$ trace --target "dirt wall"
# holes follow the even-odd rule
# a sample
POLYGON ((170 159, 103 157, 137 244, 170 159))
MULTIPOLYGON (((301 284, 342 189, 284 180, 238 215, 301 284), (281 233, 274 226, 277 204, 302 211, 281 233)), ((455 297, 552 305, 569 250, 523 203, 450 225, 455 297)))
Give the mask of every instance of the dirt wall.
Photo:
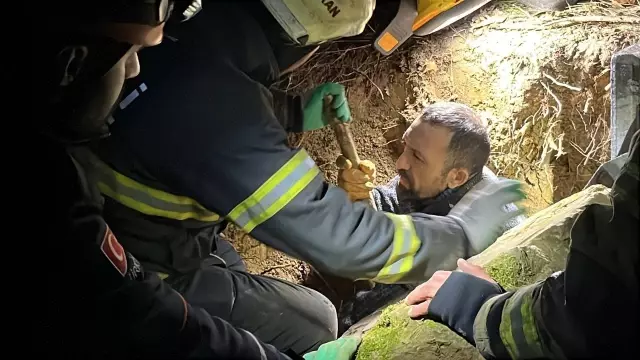
MULTIPOLYGON (((563 12, 533 12, 511 1, 501 1, 489 6, 455 26, 427 38, 413 39, 389 57, 384 57, 373 50, 369 41, 348 43, 340 42, 323 47, 306 65, 276 85, 280 89, 301 93, 329 80, 345 84, 354 120, 352 128, 361 158, 373 160, 378 170, 377 184, 383 184, 395 175, 395 161, 401 150, 399 139, 407 126, 427 104, 439 101, 457 101, 470 105, 482 115, 490 129, 492 149, 489 165, 498 175, 523 180, 528 197, 524 204, 531 214, 581 189, 600 163, 608 157, 609 81, 609 60, 613 52, 640 40, 640 13, 637 6, 623 7, 609 3, 584 3, 563 12)), ((331 129, 291 135, 291 145, 307 148, 329 181, 336 183, 337 169, 334 163, 339 151, 331 129)), ((288 258, 263 247, 256 263, 250 265, 257 273, 278 265, 288 258)), ((290 266, 271 271, 290 280, 300 279, 308 269, 291 259, 290 266)), ((252 248, 252 241, 238 233, 234 238, 239 248, 252 248)))

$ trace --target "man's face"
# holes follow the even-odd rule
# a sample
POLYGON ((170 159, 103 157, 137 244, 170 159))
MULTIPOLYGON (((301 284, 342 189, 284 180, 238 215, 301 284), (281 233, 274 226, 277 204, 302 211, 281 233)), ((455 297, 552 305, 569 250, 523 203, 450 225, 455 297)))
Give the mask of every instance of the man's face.
POLYGON ((106 120, 118 102, 125 80, 137 76, 140 71, 140 66, 137 53, 142 47, 153 46, 161 42, 164 24, 155 27, 136 24, 119 24, 111 23, 99 25, 86 30, 87 34, 95 34, 102 38, 110 38, 102 44, 98 43, 91 46, 70 46, 61 51, 58 60, 65 84, 58 105, 65 113, 66 122, 63 126, 63 131, 68 131, 72 140, 80 140, 99 136, 105 133, 106 120), (108 64, 107 58, 117 62, 107 70, 98 68, 101 60, 108 64), (102 76, 89 75, 94 71, 98 71, 102 76), (84 76, 84 80, 76 80, 84 76))
POLYGON ((443 174, 447 158, 449 144, 452 134, 446 127, 435 126, 416 120, 403 135, 404 149, 396 164, 397 170, 400 176, 399 193, 408 192, 415 197, 422 199, 436 196, 447 188, 447 174, 443 174))

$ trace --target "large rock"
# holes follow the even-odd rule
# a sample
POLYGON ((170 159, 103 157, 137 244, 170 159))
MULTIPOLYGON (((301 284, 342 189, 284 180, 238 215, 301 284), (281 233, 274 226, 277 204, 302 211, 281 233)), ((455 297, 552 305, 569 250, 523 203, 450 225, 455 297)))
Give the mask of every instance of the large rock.
MULTIPOLYGON (((495 244, 469 261, 482 266, 507 290, 517 288, 545 278, 554 272, 564 268, 570 241, 570 229, 577 215, 587 206, 594 203, 609 204, 609 189, 601 185, 594 185, 559 202, 535 214, 522 224, 506 233, 495 244)), ((357 360, 384 359, 482 359, 479 353, 468 343, 444 326, 430 321, 414 321, 408 318, 406 306, 400 303, 391 306, 378 315, 365 319, 351 328, 344 336, 356 333, 365 333, 357 355, 357 360)))

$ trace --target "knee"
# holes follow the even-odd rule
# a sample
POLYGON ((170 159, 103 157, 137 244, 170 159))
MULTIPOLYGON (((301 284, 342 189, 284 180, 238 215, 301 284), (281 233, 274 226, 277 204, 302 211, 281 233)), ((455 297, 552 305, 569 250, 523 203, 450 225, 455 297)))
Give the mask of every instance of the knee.
POLYGON ((328 298, 315 290, 309 289, 312 293, 316 301, 315 309, 312 310, 316 318, 317 325, 313 334, 307 334, 314 339, 314 350, 321 345, 327 342, 335 340, 337 338, 338 328, 338 321, 336 308, 328 298))

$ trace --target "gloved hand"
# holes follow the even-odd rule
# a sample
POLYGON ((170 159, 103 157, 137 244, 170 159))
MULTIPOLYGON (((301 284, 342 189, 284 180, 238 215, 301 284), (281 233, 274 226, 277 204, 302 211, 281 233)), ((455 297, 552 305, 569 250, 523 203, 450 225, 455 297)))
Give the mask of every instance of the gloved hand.
POLYGON ((475 192, 470 192, 457 203, 447 215, 457 221, 464 230, 470 245, 470 256, 481 252, 494 242, 502 232, 502 226, 509 220, 524 213, 523 209, 507 212, 504 205, 522 200, 526 197, 521 188, 521 183, 515 180, 501 179, 489 185, 481 191, 475 192))
POLYGON ((336 118, 343 122, 349 122, 351 118, 350 110, 346 98, 344 86, 336 83, 325 83, 315 88, 305 105, 303 112, 303 131, 309 131, 323 128, 328 125, 331 119, 325 118, 324 111, 324 97, 328 95, 333 95, 332 108, 335 110, 336 118))
POLYGON ((350 360, 356 352, 357 349, 362 339, 355 337, 344 337, 321 345, 318 350, 308 353, 302 357, 306 360, 350 360))
POLYGON ((438 271, 426 282, 415 288, 405 299, 405 304, 410 305, 409 316, 415 319, 428 318, 446 325, 470 343, 475 346, 473 324, 478 313, 483 304, 489 299, 506 291, 480 267, 468 263, 462 259, 458 259, 458 265, 461 271, 438 271))
POLYGON ((369 193, 374 187, 374 183, 376 175, 376 169, 374 164, 368 160, 361 161, 357 168, 353 168, 352 162, 341 155, 336 159, 336 164, 340 170, 338 174, 338 185, 347 192, 351 201, 353 201, 369 199, 369 193))

